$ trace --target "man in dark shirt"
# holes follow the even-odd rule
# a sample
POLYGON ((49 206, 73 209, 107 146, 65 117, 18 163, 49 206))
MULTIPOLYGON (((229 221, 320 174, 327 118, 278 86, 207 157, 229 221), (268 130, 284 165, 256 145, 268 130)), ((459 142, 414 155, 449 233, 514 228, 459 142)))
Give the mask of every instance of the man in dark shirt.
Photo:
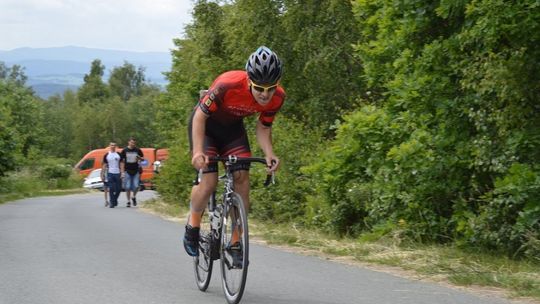
POLYGON ((136 147, 136 142, 135 138, 131 137, 128 142, 128 146, 123 149, 121 153, 122 158, 125 164, 124 184, 124 188, 126 192, 127 200, 127 207, 131 207, 131 202, 133 202, 133 206, 137 206, 136 195, 139 187, 140 175, 139 170, 140 162, 144 156, 142 150, 136 147), (133 192, 133 196, 131 198, 131 192, 133 192))

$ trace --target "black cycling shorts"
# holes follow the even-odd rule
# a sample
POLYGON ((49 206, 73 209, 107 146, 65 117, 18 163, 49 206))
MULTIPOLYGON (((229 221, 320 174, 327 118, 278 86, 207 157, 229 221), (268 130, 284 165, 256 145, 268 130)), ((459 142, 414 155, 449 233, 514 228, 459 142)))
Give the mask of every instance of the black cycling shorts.
MULTIPOLYGON (((234 155, 238 157, 251 157, 251 152, 248 137, 242 120, 231 125, 223 125, 209 117, 206 121, 205 135, 204 144, 205 154, 210 157, 215 156, 225 157, 230 155, 234 155)), ((193 119, 195 111, 194 111, 191 116, 188 127, 188 134, 190 145, 190 150, 193 151, 192 127, 193 119)), ((250 170, 250 162, 232 165, 232 171, 245 170, 250 170)), ((210 162, 207 169, 203 173, 214 172, 218 172, 218 166, 217 162, 210 162)))

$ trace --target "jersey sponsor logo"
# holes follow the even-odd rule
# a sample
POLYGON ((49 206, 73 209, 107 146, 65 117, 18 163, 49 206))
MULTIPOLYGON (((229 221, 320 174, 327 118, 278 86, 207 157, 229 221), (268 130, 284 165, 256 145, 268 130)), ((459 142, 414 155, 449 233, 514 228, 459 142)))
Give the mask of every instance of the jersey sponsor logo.
POLYGON ((214 102, 215 100, 216 102, 218 97, 221 92, 220 88, 217 88, 213 89, 211 93, 209 95, 209 99, 213 101, 214 102))
POLYGON ((220 92, 220 90, 219 88, 215 88, 210 94, 208 98, 204 103, 207 107, 210 107, 212 103, 216 101, 217 96, 220 92))
POLYGON ((249 106, 239 105, 230 105, 226 110, 226 111, 235 116, 242 117, 248 116, 258 112, 255 108, 249 106))

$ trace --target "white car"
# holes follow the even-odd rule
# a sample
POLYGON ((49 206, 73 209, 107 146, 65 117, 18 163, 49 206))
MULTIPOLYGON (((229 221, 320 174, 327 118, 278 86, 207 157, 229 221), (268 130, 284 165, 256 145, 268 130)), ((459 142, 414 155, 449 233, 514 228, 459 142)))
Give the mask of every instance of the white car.
POLYGON ((83 187, 89 189, 97 189, 103 192, 104 184, 101 178, 101 170, 103 169, 94 169, 84 180, 83 187))

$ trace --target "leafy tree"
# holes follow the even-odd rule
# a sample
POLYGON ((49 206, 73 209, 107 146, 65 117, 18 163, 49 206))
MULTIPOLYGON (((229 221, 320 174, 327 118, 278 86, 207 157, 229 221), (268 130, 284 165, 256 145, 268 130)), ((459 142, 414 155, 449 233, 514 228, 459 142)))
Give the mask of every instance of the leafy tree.
POLYGON ((44 129, 42 127, 42 118, 43 108, 41 102, 33 96, 33 93, 30 88, 24 86, 26 78, 23 71, 24 69, 18 66, 8 67, 2 63, 0 67, 0 105, 2 120, 0 127, 0 151, 2 155, 2 173, 14 169, 24 163, 30 155, 31 149, 35 146, 39 147, 42 143, 42 137, 44 129))
POLYGON ((24 73, 24 67, 22 67, 18 65, 14 65, 10 67, 8 67, 5 63, 0 61, 0 79, 14 84, 17 86, 24 86, 27 80, 27 76, 24 73))
MULTIPOLYGON (((0 176, 4 175, 7 172, 14 169, 17 163, 15 158, 16 152, 16 144, 15 131, 12 125, 11 109, 10 108, 6 96, 0 96, 0 176)), ((0 81, 0 91, 4 91, 5 82, 0 81)))
POLYGON ((124 65, 120 67, 114 67, 111 73, 110 77, 108 81, 111 94, 119 97, 124 101, 129 100, 133 96, 138 96, 142 95, 145 84, 144 68, 140 66, 137 70, 134 65, 124 61, 124 65))
POLYGON ((78 108, 78 101, 73 98, 69 98, 74 94, 70 92, 71 93, 65 93, 63 98, 56 96, 51 97, 46 101, 47 105, 44 110, 44 127, 46 131, 44 135, 44 141, 43 150, 44 154, 58 157, 71 158, 73 146, 72 144, 73 136, 74 120, 73 118, 78 108))
POLYGON ((110 94, 107 85, 103 82, 102 78, 104 74, 105 68, 100 59, 95 59, 91 64, 90 73, 84 76, 84 81, 83 85, 79 88, 78 93, 78 99, 84 103, 88 103, 93 101, 97 101, 101 102, 105 100, 110 94))
POLYGON ((362 90, 361 81, 362 67, 359 61, 352 55, 353 51, 352 46, 359 39, 358 26, 353 14, 350 2, 337 0, 297 0, 293 1, 284 1, 286 9, 282 19, 284 34, 282 39, 284 40, 283 57, 285 64, 284 80, 288 97, 286 105, 287 114, 302 117, 308 117, 311 123, 328 127, 344 113, 357 107, 356 98, 362 90))
POLYGON ((157 119, 160 123, 158 129, 168 143, 175 142, 177 131, 185 132, 188 119, 199 96, 199 91, 208 87, 213 79, 220 73, 224 71, 225 57, 225 51, 221 29, 221 23, 224 17, 223 8, 215 1, 200 0, 195 3, 193 11, 193 23, 185 27, 185 33, 186 39, 174 39, 177 49, 172 51, 173 61, 173 66, 171 71, 167 76, 169 83, 166 94, 157 99, 157 119))
POLYGON ((269 0, 239 0, 234 2, 234 5, 227 5, 223 7, 224 13, 223 23, 221 30, 224 40, 223 47, 227 56, 226 69, 244 69, 248 57, 258 46, 265 45, 280 54, 282 49, 287 47, 280 38, 281 29, 281 1, 269 0))
POLYGON ((103 147, 105 140, 99 135, 103 134, 106 126, 103 117, 102 113, 106 113, 101 109, 96 107, 91 104, 82 104, 79 108, 77 113, 75 113, 74 120, 73 138, 72 143, 76 148, 75 153, 79 155, 79 157, 91 150, 103 147))
MULTIPOLYGON (((160 123, 156 118, 156 101, 162 93, 160 92, 158 88, 153 88, 151 91, 149 86, 146 92, 140 96, 132 97, 129 102, 126 111, 127 117, 130 117, 129 121, 129 129, 125 132, 131 136, 136 136, 139 146, 152 147, 160 147, 164 146, 163 142, 162 135, 157 132, 157 127, 160 123)), ((127 136, 123 139, 127 142, 127 136)))

